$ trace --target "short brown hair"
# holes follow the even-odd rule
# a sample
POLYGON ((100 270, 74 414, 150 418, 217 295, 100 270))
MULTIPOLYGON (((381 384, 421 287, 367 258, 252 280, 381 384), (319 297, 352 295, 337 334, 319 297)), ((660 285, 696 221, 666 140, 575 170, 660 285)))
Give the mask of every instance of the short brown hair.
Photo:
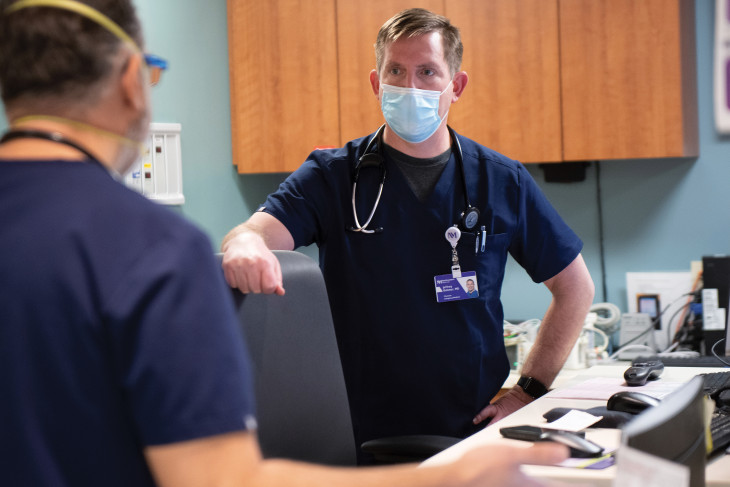
MULTIPOLYGON (((122 45, 122 41, 99 24, 77 13, 54 7, 37 6, 20 9, 9 14, 4 10, 16 0, 0 0, 0 90, 3 102, 7 104, 22 97, 56 97, 71 101, 80 101, 88 99, 90 89, 112 72, 113 58, 122 45)), ((141 27, 131 0, 83 0, 82 2, 101 12, 120 26, 138 45, 142 45, 141 27)))
POLYGON ((386 46, 403 36, 412 37, 437 32, 441 33, 445 59, 453 76, 460 69, 463 53, 463 47, 458 29, 450 23, 449 19, 421 8, 413 8, 402 11, 391 18, 380 28, 375 45, 376 61, 376 71, 380 73, 386 46))

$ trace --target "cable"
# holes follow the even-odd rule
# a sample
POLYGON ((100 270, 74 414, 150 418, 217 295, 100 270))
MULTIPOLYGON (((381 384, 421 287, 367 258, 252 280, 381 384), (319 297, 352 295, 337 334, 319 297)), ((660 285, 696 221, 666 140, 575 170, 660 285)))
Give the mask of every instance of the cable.
POLYGON ((608 357, 608 361, 615 360, 618 355, 628 350, 640 349, 642 350, 649 351, 651 355, 655 355, 656 351, 652 348, 646 345, 635 344, 637 345, 628 345, 621 348, 608 357))
POLYGON ((604 331, 607 335, 611 335, 617 331, 620 323, 621 315, 621 311, 616 305, 606 302, 593 304, 588 311, 596 313, 597 317, 595 324, 596 327, 604 331))
MULTIPOLYGON (((672 323, 679 313, 683 311, 693 303, 691 301, 684 304, 676 310, 674 314, 670 318, 667 323, 668 343, 673 343, 675 337, 681 328, 681 326, 677 326, 674 334, 672 334, 672 329, 671 325, 672 323)), ((684 319, 684 314, 683 317, 684 319)))
POLYGON ((728 366, 730 366, 730 364, 718 355, 715 349, 718 344, 725 341, 725 338, 722 338, 714 343, 711 348, 712 353, 719 361, 728 366))
POLYGON ((602 287, 602 293, 603 301, 607 303, 607 283, 605 259, 605 248, 604 223, 601 184, 600 161, 595 161, 596 173, 596 192, 598 216, 599 246, 600 263, 602 287))
POLYGON ((592 332, 602 337, 603 341, 603 345, 599 347, 594 345, 594 353, 598 355, 602 354, 608 347, 610 341, 606 333, 604 333, 601 329, 590 326, 585 326, 582 330, 592 332))

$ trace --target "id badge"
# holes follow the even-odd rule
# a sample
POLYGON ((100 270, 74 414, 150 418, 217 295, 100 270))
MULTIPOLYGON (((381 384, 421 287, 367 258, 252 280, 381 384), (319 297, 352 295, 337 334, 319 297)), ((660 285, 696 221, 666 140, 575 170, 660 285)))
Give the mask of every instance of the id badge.
POLYGON ((475 298, 478 296, 478 292, 476 272, 470 271, 468 272, 461 272, 460 276, 452 274, 440 275, 434 277, 436 295, 438 303, 453 301, 475 298))

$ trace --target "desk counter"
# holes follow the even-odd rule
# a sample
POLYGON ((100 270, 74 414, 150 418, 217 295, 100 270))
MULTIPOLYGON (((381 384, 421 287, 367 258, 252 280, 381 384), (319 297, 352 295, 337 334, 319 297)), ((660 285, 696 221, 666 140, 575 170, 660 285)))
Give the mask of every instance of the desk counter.
MULTIPOLYGON (((488 444, 506 444, 529 447, 532 443, 522 441, 506 439, 500 435, 499 429, 508 426, 545 423, 542 414, 556 407, 566 407, 578 409, 586 409, 598 406, 605 406, 605 400, 581 399, 571 399, 556 397, 561 390, 581 384, 588 380, 598 378, 622 378, 625 370, 630 364, 622 363, 618 365, 600 365, 581 371, 571 371, 565 374, 555 390, 503 419, 431 458, 424 462, 423 466, 434 465, 449 462, 459 457, 466 451, 475 447, 488 444)), ((569 483, 578 483, 601 487, 610 487, 616 472, 615 466, 600 470, 577 469, 561 467, 525 466, 524 470, 534 477, 557 480, 569 483)), ((706 485, 714 487, 730 487, 730 454, 712 459, 706 468, 706 485)), ((591 428, 586 431, 586 438, 610 450, 618 447, 620 443, 620 430, 616 429, 591 428)), ((666 367, 660 380, 668 382, 685 382, 700 373, 723 371, 728 369, 692 368, 666 367)))

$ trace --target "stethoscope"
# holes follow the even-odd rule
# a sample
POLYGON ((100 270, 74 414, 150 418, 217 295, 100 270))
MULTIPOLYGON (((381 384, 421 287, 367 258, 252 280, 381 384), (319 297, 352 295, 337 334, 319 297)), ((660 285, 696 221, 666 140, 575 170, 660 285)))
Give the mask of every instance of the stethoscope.
MULTIPOLYGON (((382 140, 385 124, 383 124, 368 142, 364 153, 359 159, 355 167, 353 178, 352 207, 355 225, 346 229, 350 231, 368 234, 379 233, 383 231, 382 226, 371 229, 367 228, 371 222, 380 200, 386 175, 385 161, 382 152, 383 145, 382 140), (356 192, 360 169, 368 167, 376 167, 380 169, 380 179, 377 197, 365 223, 360 226, 356 208, 356 192), (377 151, 372 150, 374 143, 377 143, 377 151)), ((452 150, 455 154, 461 175, 461 179, 464 190, 465 209, 461 214, 458 226, 462 231, 469 232, 474 231, 479 223, 480 215, 479 210, 471 205, 469 200, 464 167, 462 150, 458 138, 453 130, 447 126, 452 142, 452 150)))

